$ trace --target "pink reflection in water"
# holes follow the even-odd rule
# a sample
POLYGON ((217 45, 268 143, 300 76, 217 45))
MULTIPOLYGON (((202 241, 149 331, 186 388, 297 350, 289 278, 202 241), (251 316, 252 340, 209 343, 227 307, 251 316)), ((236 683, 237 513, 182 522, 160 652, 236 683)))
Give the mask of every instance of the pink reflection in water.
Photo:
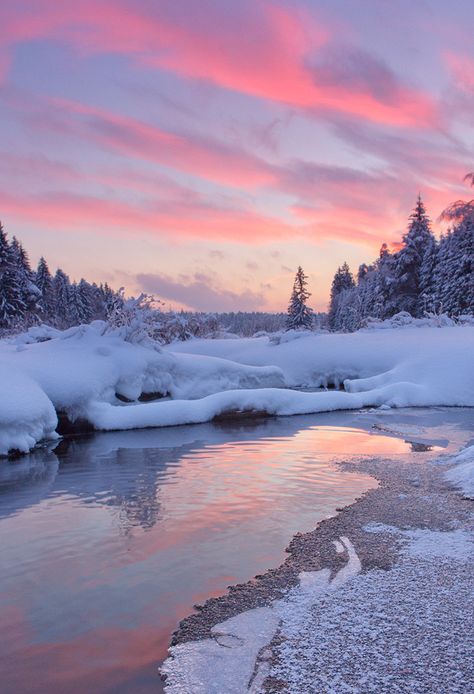
POLYGON ((33 504, 0 521, 0 536, 5 570, 0 578, 0 631, 9 636, 1 648, 2 692, 157 692, 157 663, 165 654, 170 636, 180 619, 190 612, 193 604, 222 593, 228 584, 244 580, 283 561, 284 549, 295 532, 308 530, 341 505, 347 504, 375 482, 362 474, 344 472, 331 463, 336 458, 360 454, 390 456, 408 453, 409 445, 400 440, 351 429, 323 427, 299 430, 295 435, 203 445, 170 458, 174 463, 156 462, 147 449, 130 457, 125 447, 103 456, 85 440, 77 442, 73 454, 66 454, 50 492, 33 504), (135 524, 140 504, 154 509, 155 515, 144 524, 135 524), (136 463, 143 458, 147 458, 145 476, 136 463))

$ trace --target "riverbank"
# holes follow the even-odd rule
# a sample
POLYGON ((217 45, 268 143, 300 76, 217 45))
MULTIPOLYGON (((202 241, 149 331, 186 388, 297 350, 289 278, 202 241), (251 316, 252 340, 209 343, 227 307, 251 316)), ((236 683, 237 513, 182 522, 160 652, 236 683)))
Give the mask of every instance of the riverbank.
POLYGON ((221 418, 263 415, 290 416, 367 408, 450 407, 474 407, 474 326, 386 328, 349 334, 324 334, 297 331, 258 338, 222 340, 192 340, 164 349, 140 330, 114 329, 102 321, 95 322, 61 331, 44 326, 36 326, 25 333, 0 342, 0 456, 29 452, 38 444, 58 439, 58 417, 74 428, 79 421, 80 430, 110 431, 164 427, 203 423, 221 418))
POLYGON ((288 547, 288 559, 280 566, 244 584, 231 587, 227 595, 207 601, 196 613, 183 620, 173 638, 171 653, 162 670, 166 677, 165 692, 197 694, 256 692, 380 692, 466 692, 472 690, 474 675, 472 667, 472 639, 474 616, 470 594, 474 572, 473 503, 452 487, 444 475, 447 465, 436 463, 437 455, 424 455, 423 444, 401 459, 355 459, 339 465, 375 477, 379 484, 351 505, 339 510, 338 515, 320 522, 314 531, 296 535, 288 547))

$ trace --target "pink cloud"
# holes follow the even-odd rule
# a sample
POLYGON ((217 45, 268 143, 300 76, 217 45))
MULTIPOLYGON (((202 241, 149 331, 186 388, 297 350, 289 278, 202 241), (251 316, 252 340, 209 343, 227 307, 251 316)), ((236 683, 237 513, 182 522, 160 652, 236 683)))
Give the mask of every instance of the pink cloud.
POLYGON ((466 93, 474 95, 474 58, 472 55, 458 54, 447 50, 444 54, 445 61, 449 70, 455 81, 456 85, 466 93))
POLYGON ((119 153, 173 168, 222 184, 246 188, 270 184, 276 180, 276 173, 272 166, 263 160, 244 151, 212 139, 190 134, 185 135, 168 132, 156 126, 134 118, 122 116, 100 108, 61 99, 52 99, 51 103, 55 109, 61 109, 69 115, 68 127, 83 137, 99 143, 119 153), (70 123, 71 116, 76 119, 75 124, 70 123))
POLYGON ((149 234, 172 237, 176 241, 192 238, 242 242, 251 244, 292 238, 299 233, 298 229, 277 219, 261 215, 251 210, 228 209, 195 200, 187 203, 170 201, 157 203, 149 200, 141 205, 133 205, 126 202, 68 193, 56 193, 31 196, 17 195, 1 192, 0 203, 4 222, 9 226, 9 218, 30 222, 42 227, 59 230, 85 230, 110 234, 138 235, 149 234))
MULTIPOLYGON (((329 30, 300 7, 289 10, 274 3, 256 0, 251 3, 244 2, 232 9, 222 3, 203 1, 197 9, 190 4, 163 1, 152 9, 140 2, 129 3, 81 1, 79 15, 76 2, 64 0, 60 3, 50 0, 38 0, 19 9, 9 6, 0 17, 3 28, 0 32, 6 46, 12 46, 16 42, 45 37, 65 41, 85 54, 116 53, 128 56, 138 63, 174 72, 186 78, 201 79, 226 89, 308 110, 326 110, 346 113, 366 120, 397 126, 421 127, 436 124, 438 117, 435 105, 426 93, 401 83, 393 75, 385 89, 371 89, 364 80, 341 80, 338 72, 332 73, 311 65, 313 58, 330 39, 329 30)), ((359 64, 360 70, 368 70, 373 81, 373 65, 359 64)))
POLYGON ((181 305, 200 311, 218 311, 257 310, 263 306, 265 302, 264 295, 260 292, 254 292, 248 289, 238 292, 232 291, 227 288, 215 285, 212 279, 198 272, 194 277, 174 279, 166 275, 158 274, 140 274, 136 276, 135 280, 142 291, 154 294, 165 300, 177 302, 181 305))
POLYGON ((25 155, 14 152, 0 151, 0 176, 3 175, 8 183, 18 179, 22 185, 27 181, 37 181, 41 182, 47 180, 50 185, 53 182, 65 184, 64 181, 77 182, 83 178, 81 173, 73 166, 59 160, 50 158, 41 154, 31 154, 25 155))

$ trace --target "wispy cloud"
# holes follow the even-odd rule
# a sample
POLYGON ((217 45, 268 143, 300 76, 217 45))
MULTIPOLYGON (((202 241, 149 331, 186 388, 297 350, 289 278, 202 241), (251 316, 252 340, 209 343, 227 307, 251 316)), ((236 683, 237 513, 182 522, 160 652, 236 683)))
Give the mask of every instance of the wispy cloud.
POLYGON ((137 274, 135 280, 142 291, 154 294, 165 300, 178 303, 195 310, 202 311, 222 311, 255 310, 262 307, 265 302, 264 294, 245 290, 241 292, 233 292, 221 286, 214 286, 210 277, 198 272, 193 278, 186 277, 175 279, 165 275, 155 274, 137 274))

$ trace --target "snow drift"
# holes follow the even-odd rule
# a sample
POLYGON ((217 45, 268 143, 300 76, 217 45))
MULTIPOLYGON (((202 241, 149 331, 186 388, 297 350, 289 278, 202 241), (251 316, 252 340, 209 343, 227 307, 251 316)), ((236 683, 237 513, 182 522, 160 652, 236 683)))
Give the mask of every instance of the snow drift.
POLYGON ((455 486, 460 489, 465 497, 470 499, 474 499, 474 445, 466 448, 456 455, 453 461, 456 464, 445 473, 446 478, 455 486))
POLYGON ((98 429, 105 430, 153 427, 205 422, 221 415, 240 413, 265 413, 275 415, 290 415, 369 407, 456 406, 474 406, 474 327, 424 327, 362 331, 351 334, 288 334, 284 340, 271 340, 267 337, 229 340, 192 340, 162 349, 148 338, 131 343, 122 330, 110 330, 106 324, 99 322, 61 332, 43 327, 34 329, 12 341, 0 343, 0 454, 15 449, 25 451, 42 439, 54 435, 56 412, 64 412, 71 418, 85 418, 98 429), (300 392, 297 388, 320 389, 315 392, 300 392), (143 403, 138 398, 158 401, 143 403))
MULTIPOLYGON (((12 340, 0 342, 0 455, 12 450, 27 451, 37 442, 53 435, 57 424, 56 412, 63 412, 71 419, 84 418, 91 421, 90 413, 98 403, 107 403, 119 410, 126 403, 137 403, 140 397, 163 398, 200 398, 214 392, 236 389, 285 386, 284 375, 278 367, 263 367, 244 366, 220 358, 200 356, 176 355, 164 352, 156 342, 145 339, 140 343, 132 343, 124 339, 124 330, 110 330, 105 322, 97 322, 62 331, 44 326, 34 328, 12 340)), ((147 405, 140 404, 141 411, 145 412, 147 405)))

